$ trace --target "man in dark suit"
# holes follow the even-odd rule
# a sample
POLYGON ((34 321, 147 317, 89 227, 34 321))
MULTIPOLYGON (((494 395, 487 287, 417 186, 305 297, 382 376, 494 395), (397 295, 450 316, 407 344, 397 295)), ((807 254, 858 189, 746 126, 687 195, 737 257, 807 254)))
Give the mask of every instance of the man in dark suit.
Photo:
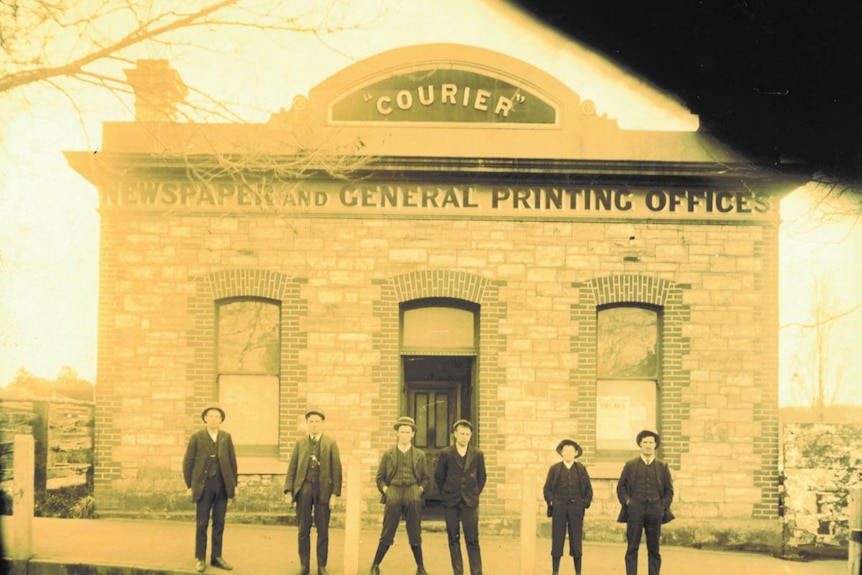
POLYGON ((460 533, 462 523, 471 575, 482 575, 482 562, 479 542, 478 523, 478 513, 479 497, 485 486, 487 477, 483 452, 469 444, 474 429, 471 422, 462 419, 455 422, 452 431, 455 443, 441 452, 436 468, 434 478, 441 497, 448 538, 449 551, 454 574, 463 575, 464 571, 460 542, 460 533))
POLYGON ((548 515, 552 517, 552 575, 558 575, 567 529, 569 534, 569 542, 570 554, 573 558, 576 575, 580 575, 582 571, 582 555, 583 525, 585 510, 590 507, 593 496, 591 481, 586 468, 580 462, 574 461, 584 453, 581 446, 572 439, 567 438, 560 441, 556 449, 557 453, 562 457, 562 461, 550 466, 543 489, 543 496, 548 506, 548 515))
POLYGON ((417 565, 417 575, 426 575, 421 544, 421 524, 424 493, 430 485, 426 457, 422 451, 412 445, 416 429, 415 420, 410 417, 404 416, 399 418, 393 427, 397 434, 397 444, 383 453, 376 475, 376 483, 381 496, 381 502, 385 504, 382 530, 379 542, 370 571, 371 575, 380 575, 379 566, 388 550, 394 542, 394 536, 401 518, 405 518, 409 543, 417 565))
POLYGON ((617 495, 622 507, 617 521, 627 523, 627 548, 625 556, 626 575, 636 575, 639 547, 642 534, 645 530, 648 555, 648 575, 659 575, 661 566, 661 558, 659 547, 662 524, 674 519, 670 509, 674 493, 669 466, 655 457, 655 452, 662 442, 658 433, 648 430, 643 430, 636 436, 636 441, 641 451, 640 456, 627 462, 624 467, 617 485, 617 495))
POLYGON ((238 479, 238 470, 235 450, 230 434, 219 429, 225 418, 225 411, 217 404, 208 404, 200 415, 206 426, 190 437, 183 461, 183 474, 188 493, 192 500, 196 502, 196 543, 195 547, 196 571, 202 573, 205 569, 208 524, 212 514, 212 524, 211 565, 230 571, 232 567, 222 556, 222 546, 228 500, 234 497, 238 479))
POLYGON ((305 417, 308 430, 308 434, 296 442, 291 455, 283 490, 285 502, 289 505, 295 504, 298 529, 298 550, 301 566, 301 575, 308 575, 310 571, 310 531, 313 522, 317 532, 317 558, 319 575, 329 575, 326 567, 328 558, 328 533, 331 510, 336 504, 342 488, 342 466, 338 447, 335 440, 323 434, 322 429, 325 416, 321 410, 312 409, 306 412, 305 417))

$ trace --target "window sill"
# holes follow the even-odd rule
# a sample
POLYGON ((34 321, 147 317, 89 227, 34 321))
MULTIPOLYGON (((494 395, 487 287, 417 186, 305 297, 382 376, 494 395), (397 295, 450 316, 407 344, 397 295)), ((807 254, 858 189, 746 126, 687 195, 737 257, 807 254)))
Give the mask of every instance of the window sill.
POLYGON ((588 467, 588 471, 591 479, 611 479, 618 480, 626 460, 619 459, 621 460, 615 461, 608 460, 591 463, 588 467))
POLYGON ((263 457, 237 456, 237 462, 240 475, 284 475, 286 472, 286 462, 281 461, 275 457, 263 457))

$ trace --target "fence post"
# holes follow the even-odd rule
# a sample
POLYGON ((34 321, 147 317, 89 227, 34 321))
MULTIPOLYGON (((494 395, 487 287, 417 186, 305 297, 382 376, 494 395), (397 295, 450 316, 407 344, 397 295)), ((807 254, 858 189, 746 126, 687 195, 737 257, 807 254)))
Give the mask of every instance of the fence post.
POLYGON ((33 423, 34 451, 34 482, 35 496, 40 502, 45 500, 47 489, 47 480, 49 461, 49 438, 51 406, 49 401, 34 401, 33 406, 34 419, 33 423))
POLYGON ((850 575, 862 575, 862 489, 856 488, 850 490, 848 501, 849 513, 849 528, 850 526, 848 553, 850 575))
POLYGON ((356 575, 359 570, 359 551, 361 532, 361 453, 354 451, 350 457, 347 473, 345 524, 344 575, 356 575))
POLYGON ((12 559, 27 561, 32 557, 32 539, 34 508, 35 450, 34 438, 30 435, 15 435, 14 442, 12 517, 9 523, 12 531, 8 539, 10 546, 9 554, 12 559))
POLYGON ((537 529, 536 474, 534 469, 525 466, 522 477, 522 486, 520 528, 520 542, 521 546, 520 561, 520 575, 533 575, 535 560, 537 529))

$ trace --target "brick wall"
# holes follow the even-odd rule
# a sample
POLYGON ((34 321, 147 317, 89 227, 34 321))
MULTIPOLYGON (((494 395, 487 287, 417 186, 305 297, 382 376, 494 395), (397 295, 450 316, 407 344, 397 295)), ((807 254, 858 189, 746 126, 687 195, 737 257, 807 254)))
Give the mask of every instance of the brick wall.
MULTIPOLYGON (((595 305, 617 301, 639 301, 663 307, 662 346, 664 355, 661 400, 662 456, 672 464, 677 488, 676 515, 698 518, 777 518, 777 242, 774 222, 549 221, 338 218, 300 218, 276 214, 188 214, 131 210, 103 212, 97 429, 96 499, 99 509, 171 508, 182 491, 181 460, 188 435, 200 425, 199 408, 214 395, 214 300, 225 296, 248 295, 283 300, 281 428, 280 464, 285 464, 292 440, 302 431, 302 412, 307 405, 326 407, 328 432, 338 439, 345 461, 355 452, 363 461, 363 496, 370 510, 377 504, 372 478, 380 452, 395 441, 391 426, 400 409, 398 304, 418 297, 453 297, 480 305, 480 352, 477 364, 478 440, 487 455, 489 483, 484 503, 487 514, 516 515, 520 508, 520 476, 525 467, 534 468, 542 482, 548 466, 559 459, 553 449, 562 436, 574 435, 586 449, 583 460, 594 473, 601 515, 617 513, 612 484, 623 462, 598 462, 594 455, 595 418, 594 369, 595 305)), ((255 474, 244 479, 264 512, 275 476, 255 474)))

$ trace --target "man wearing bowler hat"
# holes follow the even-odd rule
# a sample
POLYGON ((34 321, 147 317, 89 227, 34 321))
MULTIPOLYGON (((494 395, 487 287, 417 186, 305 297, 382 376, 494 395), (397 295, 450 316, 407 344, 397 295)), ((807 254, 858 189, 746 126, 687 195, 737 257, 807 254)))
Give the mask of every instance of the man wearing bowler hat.
POLYGON ((571 438, 565 438, 559 442, 556 448, 557 453, 562 457, 562 461, 550 466, 543 489, 543 495, 548 507, 548 514, 552 519, 552 575, 558 575, 567 529, 569 534, 569 548, 573 561, 576 575, 580 575, 582 567, 582 555, 583 525, 585 510, 590 507, 593 496, 593 492, 589 475, 586 468, 575 460, 583 454, 581 446, 571 438))
POLYGON ((670 510, 674 492, 669 466, 655 457, 655 451, 661 446, 661 439, 658 433, 650 430, 643 430, 636 435, 636 441, 640 449, 640 456, 627 462, 623 469, 617 485, 617 495, 622 507, 618 518, 619 522, 626 523, 627 548, 625 556, 626 575, 637 575, 638 555, 642 532, 646 533, 649 575, 659 575, 661 566, 660 544, 661 526, 674 518, 670 510))
POLYGON ((228 500, 234 497, 238 479, 238 470, 235 450, 230 434, 219 428, 225 417, 225 412, 217 403, 211 403, 206 406, 200 414, 205 426, 191 436, 183 459, 183 475, 188 494, 196 504, 196 541, 195 546, 196 570, 199 574, 205 571, 206 563, 207 532, 211 514, 212 518, 211 549, 211 565, 230 571, 232 567, 222 556, 222 546, 228 500))
POLYGON ((471 575, 482 575, 482 561, 479 543, 478 522, 479 497, 486 483, 486 470, 483 452, 469 444, 474 428, 470 421, 462 419, 455 422, 452 429, 455 443, 441 452, 435 471, 434 478, 442 499, 443 512, 447 531, 451 563, 455 575, 464 575, 464 570, 460 542, 460 533, 462 523, 471 575))
POLYGON ((417 575, 428 575, 425 570, 421 542, 421 525, 423 501, 423 495, 430 485, 425 453, 412 445, 416 427, 414 418, 403 416, 398 419, 393 427, 397 434, 397 444, 383 453, 376 475, 376 483, 381 496, 381 501, 385 504, 382 530, 379 542, 370 571, 371 575, 380 575, 379 566, 388 550, 394 542, 394 536, 402 515, 405 519, 410 547, 417 565, 417 575))
POLYGON ((289 462, 283 490, 285 502, 289 505, 295 504, 298 530, 298 550, 301 566, 300 575, 308 575, 310 571, 310 532, 313 521, 317 534, 316 554, 317 552, 318 575, 328 575, 327 565, 328 557, 328 534, 331 510, 335 505, 342 488, 342 468, 339 451, 336 441, 323 433, 325 414, 316 408, 306 411, 305 417, 308 433, 295 443, 289 462))

